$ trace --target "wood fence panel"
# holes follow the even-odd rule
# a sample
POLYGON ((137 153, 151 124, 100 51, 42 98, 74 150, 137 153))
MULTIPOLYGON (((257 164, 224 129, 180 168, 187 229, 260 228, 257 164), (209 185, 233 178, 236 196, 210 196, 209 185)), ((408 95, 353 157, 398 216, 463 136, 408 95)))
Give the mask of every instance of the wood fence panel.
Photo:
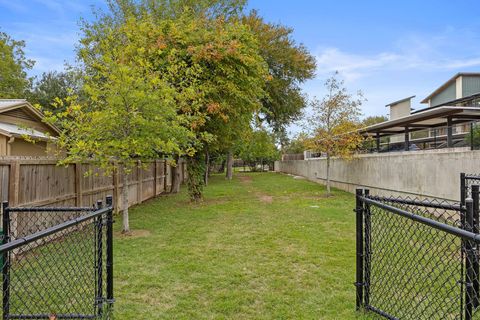
POLYGON ((74 166, 62 167, 64 166, 58 166, 54 163, 41 163, 37 164, 16 162, 11 166, 18 166, 18 175, 10 175, 13 179, 9 182, 11 191, 16 189, 18 193, 16 197, 10 197, 13 201, 12 205, 29 207, 30 206, 71 206, 75 205, 75 170, 74 166))
POLYGON ((81 206, 92 206, 99 200, 104 201, 107 195, 112 195, 114 191, 113 177, 105 175, 104 170, 97 168, 90 164, 81 164, 81 169, 79 173, 81 175, 76 179, 80 179, 81 191, 81 206))
POLYGON ((9 165, 0 165, 0 199, 3 203, 3 201, 8 201, 9 180, 9 169, 10 169, 9 165))
POLYGON ((171 186, 172 182, 172 178, 171 174, 172 174, 171 166, 167 164, 166 167, 166 180, 165 178, 167 190, 170 191, 171 186))
POLYGON ((156 164, 156 195, 158 195, 165 192, 165 161, 157 161, 156 164))
POLYGON ((141 183, 142 185, 141 192, 140 197, 141 195, 141 200, 142 202, 149 199, 154 197, 155 195, 155 162, 151 162, 153 163, 148 163, 145 168, 142 168, 142 179, 141 183))
MULTIPOLYGON (((55 159, 48 158, 6 157, 0 157, 0 199, 4 201, 8 200, 11 206, 93 206, 97 200, 104 200, 107 195, 113 195, 117 210, 121 210, 122 196, 122 170, 107 177, 102 170, 97 168, 92 164, 85 163, 66 166, 58 166, 55 159)), ((172 178, 171 168, 165 160, 159 160, 147 164, 131 171, 128 176, 128 188, 129 206, 137 204, 170 190, 172 178)), ((186 177, 185 165, 183 161, 178 163, 182 182, 186 177)))

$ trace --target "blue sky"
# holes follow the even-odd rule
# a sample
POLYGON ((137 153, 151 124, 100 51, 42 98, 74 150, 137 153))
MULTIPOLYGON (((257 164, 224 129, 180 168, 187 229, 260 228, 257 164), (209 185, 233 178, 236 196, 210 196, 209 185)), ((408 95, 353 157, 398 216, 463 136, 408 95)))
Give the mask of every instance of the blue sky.
MULTIPOLYGON (((323 92, 322 86, 325 79, 338 69, 352 92, 361 89, 368 100, 363 107, 364 115, 387 114, 385 104, 415 94, 414 107, 421 108, 419 101, 458 71, 480 71, 480 0, 406 0, 402 1, 336 0, 250 0, 249 7, 258 10, 268 21, 282 23, 295 29, 294 36, 297 41, 305 44, 317 58, 318 68, 316 78, 303 86, 306 94, 321 96, 323 92)), ((74 62, 74 47, 79 37, 78 21, 80 17, 92 19, 91 6, 105 7, 103 0, 0 0, 0 29, 16 38, 26 40, 28 57, 37 61, 32 74, 39 74, 44 71, 62 69, 64 61, 74 62)))

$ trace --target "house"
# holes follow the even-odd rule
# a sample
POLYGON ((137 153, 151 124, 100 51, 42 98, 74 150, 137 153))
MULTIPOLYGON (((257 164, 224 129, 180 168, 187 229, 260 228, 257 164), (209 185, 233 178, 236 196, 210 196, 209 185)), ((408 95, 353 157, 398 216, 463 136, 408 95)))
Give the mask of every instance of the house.
POLYGON ((376 151, 393 151, 461 147, 475 148, 472 130, 474 124, 480 120, 480 73, 462 72, 456 74, 420 102, 429 105, 425 108, 415 111, 411 110, 411 100, 413 96, 391 103, 386 106, 390 108, 390 117, 388 121, 364 128, 358 131, 366 137, 371 137, 376 139, 376 151), (388 139, 386 143, 382 143, 381 138, 388 139))
POLYGON ((54 139, 59 133, 59 129, 42 121, 44 115, 27 101, 23 99, 0 99, 0 156, 45 156, 51 153, 54 149, 54 139))
POLYGON ((428 109, 448 105, 471 106, 473 105, 480 106, 480 73, 472 73, 462 72, 455 75, 420 102, 423 104, 428 104, 428 109))

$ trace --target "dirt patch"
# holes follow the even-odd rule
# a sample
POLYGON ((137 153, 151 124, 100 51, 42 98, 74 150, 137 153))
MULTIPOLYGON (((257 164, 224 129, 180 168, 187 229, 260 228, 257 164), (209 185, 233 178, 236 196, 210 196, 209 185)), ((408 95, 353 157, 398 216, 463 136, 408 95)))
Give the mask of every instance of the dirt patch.
POLYGON ((251 183, 252 181, 252 177, 250 176, 238 176, 239 179, 241 183, 251 183))
POLYGON ((259 200, 264 203, 271 203, 273 202, 273 198, 272 196, 264 195, 258 195, 259 200))
POLYGON ((151 233, 149 230, 139 229, 135 229, 133 230, 132 230, 128 233, 116 232, 115 235, 116 237, 121 238, 143 238, 147 237, 151 235, 151 233))

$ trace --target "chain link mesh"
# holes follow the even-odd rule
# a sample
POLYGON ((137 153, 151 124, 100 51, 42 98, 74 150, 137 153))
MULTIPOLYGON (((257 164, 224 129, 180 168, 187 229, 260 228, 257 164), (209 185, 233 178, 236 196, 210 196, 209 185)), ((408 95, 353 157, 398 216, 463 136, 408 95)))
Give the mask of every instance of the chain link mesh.
MULTIPOLYGON (((366 208, 365 213, 366 255, 365 278, 369 288, 368 306, 400 319, 460 319, 462 312, 462 281, 463 277, 462 242, 459 237, 396 214, 370 203, 366 208)), ((460 212, 452 209, 458 204, 434 200, 422 200, 414 198, 388 198, 370 197, 375 200, 417 215, 455 226, 460 226, 460 212)))
POLYGON ((39 208, 8 208, 8 213, 10 217, 7 232, 7 242, 19 241, 34 236, 35 240, 12 249, 4 250, 2 254, 3 298, 2 319, 107 319, 110 314, 103 309, 107 306, 105 302, 106 264, 106 231, 107 211, 97 215, 94 208, 39 208), (62 225, 67 226, 54 232, 49 232, 54 228, 62 225))

